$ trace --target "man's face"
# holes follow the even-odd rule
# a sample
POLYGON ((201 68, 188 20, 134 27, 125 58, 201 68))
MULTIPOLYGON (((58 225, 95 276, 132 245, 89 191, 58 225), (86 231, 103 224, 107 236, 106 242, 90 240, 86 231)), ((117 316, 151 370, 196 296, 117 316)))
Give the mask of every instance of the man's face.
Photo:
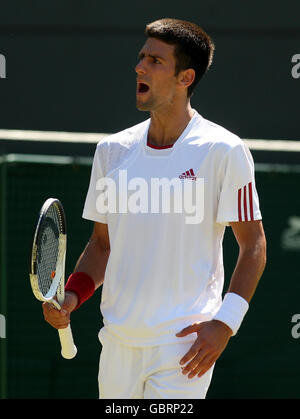
POLYGON ((167 107, 176 101, 177 89, 177 78, 175 75, 175 70, 176 62, 174 53, 175 46, 164 42, 154 38, 148 38, 141 50, 139 54, 139 61, 135 68, 137 75, 136 105, 139 110, 148 111, 157 111, 167 107))

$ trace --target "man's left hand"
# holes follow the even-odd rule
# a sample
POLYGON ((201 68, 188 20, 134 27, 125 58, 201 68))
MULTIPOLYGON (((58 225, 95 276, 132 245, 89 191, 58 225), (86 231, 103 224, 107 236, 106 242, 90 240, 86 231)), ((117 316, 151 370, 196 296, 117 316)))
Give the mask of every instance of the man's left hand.
POLYGON ((180 361, 180 365, 182 365, 182 373, 188 376, 189 379, 193 378, 196 374, 200 377, 210 369, 224 350, 232 334, 232 330, 223 322, 216 320, 208 321, 194 324, 185 328, 175 335, 178 337, 183 337, 196 332, 198 336, 196 340, 189 350, 180 361))

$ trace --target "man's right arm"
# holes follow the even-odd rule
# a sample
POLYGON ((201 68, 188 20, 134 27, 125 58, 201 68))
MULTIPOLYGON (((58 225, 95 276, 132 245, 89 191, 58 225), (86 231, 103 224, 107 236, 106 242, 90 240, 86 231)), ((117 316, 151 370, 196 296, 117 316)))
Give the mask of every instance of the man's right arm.
MULTIPOLYGON (((110 252, 110 244, 107 224, 99 223, 96 222, 90 239, 78 260, 75 267, 74 272, 83 272, 89 275, 95 282, 95 290, 103 284, 107 263, 110 252)), ((48 303, 43 303, 43 311, 45 320, 52 326, 58 329, 67 327, 70 321, 70 315, 77 305, 79 299, 74 291, 66 291, 65 296, 65 300, 60 311, 55 310, 52 305, 48 303)))
POLYGON ((105 272, 110 251, 110 244, 107 224, 95 222, 93 232, 90 239, 85 248, 83 252, 79 258, 75 267, 74 272, 84 272, 88 274, 94 280, 95 284, 95 289, 99 288, 103 284, 105 272))

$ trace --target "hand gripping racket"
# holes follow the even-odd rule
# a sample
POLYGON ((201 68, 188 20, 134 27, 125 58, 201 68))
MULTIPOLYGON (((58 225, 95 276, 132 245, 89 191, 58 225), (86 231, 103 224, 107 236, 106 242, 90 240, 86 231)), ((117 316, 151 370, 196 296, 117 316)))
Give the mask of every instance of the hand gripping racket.
MULTIPOLYGON (((40 211, 34 235, 32 249, 30 269, 30 282, 34 296, 39 300, 45 302, 49 302, 54 305, 56 309, 60 310, 64 300, 65 296, 64 288, 65 284, 65 272, 66 242, 67 238, 66 231, 66 220, 62 204, 58 199, 50 198, 45 201, 40 211)), ((64 358, 70 359, 76 356, 77 349, 74 343, 70 324, 68 327, 63 329, 58 330, 61 346, 61 353, 64 358)))

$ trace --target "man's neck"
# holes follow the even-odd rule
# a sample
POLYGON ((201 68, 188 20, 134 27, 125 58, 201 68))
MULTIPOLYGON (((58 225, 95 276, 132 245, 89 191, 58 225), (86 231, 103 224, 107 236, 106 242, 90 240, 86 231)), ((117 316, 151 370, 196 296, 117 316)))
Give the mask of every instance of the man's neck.
POLYGON ((175 109, 157 112, 155 111, 151 112, 151 120, 148 135, 148 143, 157 146, 164 146, 173 144, 180 136, 192 118, 194 113, 192 108, 189 102, 186 107, 180 109, 174 110, 175 109))

